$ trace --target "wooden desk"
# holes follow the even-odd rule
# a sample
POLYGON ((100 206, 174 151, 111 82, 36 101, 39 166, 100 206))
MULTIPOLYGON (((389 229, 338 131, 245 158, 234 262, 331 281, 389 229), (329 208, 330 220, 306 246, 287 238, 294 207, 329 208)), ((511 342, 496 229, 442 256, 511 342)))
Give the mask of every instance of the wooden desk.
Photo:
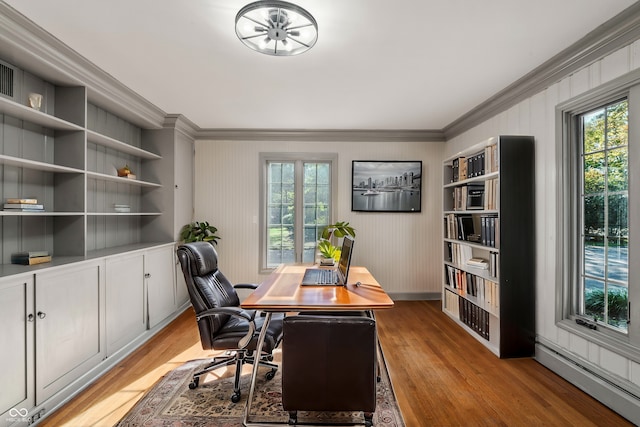
MULTIPOLYGON (((347 286, 329 286, 325 285, 311 286, 300 286, 306 268, 312 267, 308 264, 285 264, 280 266, 254 291, 241 304, 241 308, 265 311, 266 315, 258 340, 256 350, 256 359, 260 354, 272 313, 277 312, 318 311, 341 311, 389 309, 393 307, 394 303, 371 274, 365 267, 352 266, 349 271, 349 278, 347 286)), ((260 424, 252 424, 249 420, 259 363, 255 363, 253 367, 249 393, 244 419, 244 426, 256 426, 260 424)))
POLYGON ((308 264, 287 264, 279 266, 241 305, 242 308, 274 312, 320 310, 324 311, 367 310, 385 309, 393 307, 393 302, 371 274, 365 267, 352 266, 349 271, 349 283, 346 287, 321 285, 317 286, 299 286, 308 264), (354 283, 360 282, 359 287, 354 283))

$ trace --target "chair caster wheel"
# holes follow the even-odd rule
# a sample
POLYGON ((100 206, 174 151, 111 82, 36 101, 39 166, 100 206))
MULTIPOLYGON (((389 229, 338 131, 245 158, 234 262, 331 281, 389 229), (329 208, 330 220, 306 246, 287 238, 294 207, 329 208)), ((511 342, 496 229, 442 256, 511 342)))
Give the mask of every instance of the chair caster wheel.
POLYGON ((235 403, 239 402, 241 397, 241 393, 240 392, 236 392, 231 396, 231 400, 234 404, 235 403))
POLYGON ((275 369, 273 369, 271 370, 265 374, 266 381, 267 380, 271 380, 275 377, 277 370, 275 369))
POLYGON ((192 381, 192 382, 189 383, 189 389, 194 389, 198 387, 199 383, 199 377, 194 377, 192 381))

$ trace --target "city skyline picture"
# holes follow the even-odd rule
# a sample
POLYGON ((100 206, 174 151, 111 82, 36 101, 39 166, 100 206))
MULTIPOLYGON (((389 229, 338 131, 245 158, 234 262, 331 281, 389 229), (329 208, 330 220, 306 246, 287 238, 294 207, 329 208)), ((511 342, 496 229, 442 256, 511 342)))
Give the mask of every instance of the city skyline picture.
POLYGON ((421 185, 422 161, 352 161, 352 211, 377 212, 421 212, 421 185))

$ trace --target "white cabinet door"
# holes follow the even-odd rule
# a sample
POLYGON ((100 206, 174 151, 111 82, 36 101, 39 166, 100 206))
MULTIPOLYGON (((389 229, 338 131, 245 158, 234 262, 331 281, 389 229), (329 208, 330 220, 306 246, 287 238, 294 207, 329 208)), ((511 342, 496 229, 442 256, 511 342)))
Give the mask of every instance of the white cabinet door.
POLYGON ((175 258, 173 249, 173 245, 151 250, 145 253, 145 277, 147 281, 148 302, 149 314, 149 328, 152 328, 175 311, 176 307, 175 292, 175 258))
POLYGON ((100 316, 102 311, 100 297, 100 262, 84 263, 77 266, 44 271, 35 275, 36 384, 36 406, 41 403, 94 367, 102 360, 104 354, 100 344, 100 316))
POLYGON ((144 256, 141 252, 125 255, 107 258, 105 262, 106 292, 106 329, 107 355, 109 356, 140 335, 146 330, 146 319, 144 289, 144 256))
POLYGON ((0 401, 0 426, 4 427, 15 422, 20 422, 27 417, 27 411, 34 406, 34 380, 33 363, 34 359, 33 338, 34 328, 33 297, 33 275, 22 277, 14 277, 0 281, 0 346, 0 401))

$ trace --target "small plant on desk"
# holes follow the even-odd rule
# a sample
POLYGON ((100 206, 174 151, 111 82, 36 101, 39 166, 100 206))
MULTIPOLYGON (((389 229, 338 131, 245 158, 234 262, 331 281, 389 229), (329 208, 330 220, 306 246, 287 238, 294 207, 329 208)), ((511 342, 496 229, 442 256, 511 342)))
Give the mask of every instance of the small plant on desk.
POLYGON ((341 252, 340 246, 333 244, 333 238, 339 239, 348 235, 355 238, 356 233, 354 228, 347 222, 335 222, 337 223, 327 225, 323 230, 320 241, 318 241, 317 248, 321 256, 321 265, 333 265, 334 262, 339 260, 341 252))

